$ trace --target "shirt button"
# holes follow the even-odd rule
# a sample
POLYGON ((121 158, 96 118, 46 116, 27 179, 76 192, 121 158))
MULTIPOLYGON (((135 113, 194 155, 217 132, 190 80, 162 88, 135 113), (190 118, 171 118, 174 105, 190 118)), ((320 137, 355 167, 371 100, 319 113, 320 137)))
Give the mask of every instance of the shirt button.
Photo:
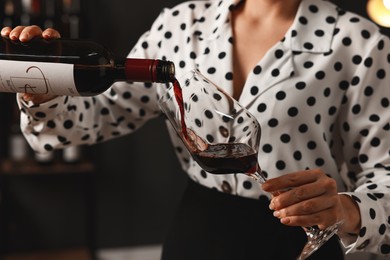
POLYGON ((230 184, 226 181, 223 181, 222 185, 221 186, 223 192, 226 193, 231 194, 232 192, 232 188, 230 184))

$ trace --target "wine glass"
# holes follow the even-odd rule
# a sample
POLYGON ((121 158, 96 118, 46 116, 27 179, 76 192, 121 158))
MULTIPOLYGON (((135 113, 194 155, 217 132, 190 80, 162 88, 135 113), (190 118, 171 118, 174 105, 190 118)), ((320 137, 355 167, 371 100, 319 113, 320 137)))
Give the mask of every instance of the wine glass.
MULTIPOLYGON (((195 161, 206 171, 213 174, 229 174, 240 173, 247 174, 261 184, 266 181, 258 162, 258 151, 261 133, 261 128, 257 120, 250 112, 223 90, 201 74, 199 70, 193 70, 184 76, 180 81, 176 80, 159 99, 159 106, 169 121, 195 161)), ((297 260, 302 260, 307 258, 333 236, 338 231, 338 223, 323 230, 313 227, 304 227, 308 240, 297 260)))

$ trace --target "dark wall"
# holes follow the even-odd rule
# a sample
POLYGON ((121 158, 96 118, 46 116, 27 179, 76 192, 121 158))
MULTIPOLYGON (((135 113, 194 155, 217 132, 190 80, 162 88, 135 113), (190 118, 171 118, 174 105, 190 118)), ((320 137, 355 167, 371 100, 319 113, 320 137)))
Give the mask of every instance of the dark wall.
MULTIPOLYGON (((179 199, 186 180, 178 164, 168 137, 162 118, 150 122, 136 133, 102 144, 87 148, 98 169, 97 185, 98 189, 98 218, 99 246, 104 247, 112 247, 156 243, 161 243, 179 199)), ((154 20, 164 7, 171 7, 181 2, 180 0, 158 1, 154 0, 134 1, 112 0, 94 0, 90 5, 94 11, 88 13, 87 20, 91 29, 89 36, 105 45, 117 55, 127 55, 136 42, 139 36, 148 30, 154 20)))
MULTIPOLYGON (((335 3, 344 9, 347 10, 354 12, 368 18, 368 13, 367 15, 366 7, 368 0, 358 0, 360 1, 352 0, 330 0, 335 3)), ((390 35, 390 28, 387 28, 381 27, 381 31, 385 34, 388 35, 390 35)))

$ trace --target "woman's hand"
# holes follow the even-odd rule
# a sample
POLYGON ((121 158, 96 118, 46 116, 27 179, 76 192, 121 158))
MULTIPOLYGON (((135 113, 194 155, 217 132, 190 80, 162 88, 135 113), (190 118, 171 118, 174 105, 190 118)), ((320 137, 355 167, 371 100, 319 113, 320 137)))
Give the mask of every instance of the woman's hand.
MULTIPOLYGON (((18 26, 13 29, 9 27, 4 27, 1 31, 1 37, 9 37, 11 40, 16 41, 18 40, 22 42, 27 42, 31 40, 36 37, 41 37, 45 39, 56 39, 61 37, 60 33, 55 30, 50 28, 43 31, 41 28, 35 25, 30 26, 18 26)), ((48 101, 56 97, 55 95, 43 94, 30 94, 24 93, 22 97, 24 101, 31 101, 35 104, 40 104, 48 101)))
POLYGON ((54 39, 59 38, 61 37, 59 32, 51 28, 44 30, 44 31, 39 27, 35 25, 31 25, 33 26, 18 26, 12 29, 13 28, 8 27, 4 27, 1 31, 1 36, 4 37, 8 37, 12 40, 18 40, 22 42, 27 42, 31 40, 36 37, 42 37, 45 39, 54 39))
POLYGON ((274 212, 274 216, 278 217, 283 224, 291 226, 300 226, 305 227, 317 225, 321 230, 342 220, 343 224, 339 228, 339 232, 346 233, 358 233, 360 228, 360 215, 358 207, 355 203, 348 195, 338 195, 336 181, 328 176, 320 170, 316 169, 291 173, 277 178, 270 179, 263 185, 263 189, 268 192, 279 195, 274 196, 270 203, 270 207, 274 212))

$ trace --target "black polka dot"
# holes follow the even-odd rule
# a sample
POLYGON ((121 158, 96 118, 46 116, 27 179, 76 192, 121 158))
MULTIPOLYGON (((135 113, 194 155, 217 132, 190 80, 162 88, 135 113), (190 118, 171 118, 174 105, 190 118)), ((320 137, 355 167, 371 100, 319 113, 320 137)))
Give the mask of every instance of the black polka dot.
POLYGON ((196 53, 194 52, 190 52, 190 58, 192 59, 196 59, 197 57, 196 53))
POLYGON ((341 71, 343 67, 342 63, 340 62, 336 62, 334 65, 334 69, 337 71, 341 71))
POLYGON ((305 49, 311 50, 315 47, 314 46, 312 43, 308 42, 305 42, 307 43, 303 43, 305 44, 303 45, 305 49))
POLYGON ((307 100, 307 104, 310 106, 314 106, 316 103, 316 98, 314 97, 309 97, 307 100))
POLYGON ((216 72, 216 68, 214 67, 210 67, 207 71, 207 73, 212 74, 214 74, 216 72))
POLYGON ((381 224, 379 228, 379 233, 380 235, 384 235, 387 229, 385 224, 381 224))
POLYGON ((261 73, 262 69, 261 66, 258 65, 254 68, 253 73, 257 75, 261 73))
POLYGON ((312 67, 314 64, 313 62, 309 61, 308 61, 304 63, 304 68, 308 68, 307 69, 312 67))
POLYGON ((278 121, 276 118, 272 118, 274 119, 271 119, 268 121, 268 125, 271 127, 276 127, 277 126, 279 122, 278 121))
POLYGON ((35 115, 36 117, 41 118, 45 118, 46 117, 46 113, 39 111, 40 112, 36 112, 35 115))
POLYGON ((376 76, 377 74, 378 79, 384 79, 386 75, 386 73, 384 69, 380 69, 379 71, 378 69, 376 76))
POLYGON ((317 6, 315 5, 310 5, 309 8, 310 12, 315 13, 317 13, 319 10, 317 6))
POLYGON ((279 69, 273 69, 271 73, 273 77, 275 77, 279 76, 280 72, 279 69))
POLYGON ((291 139, 290 135, 286 134, 282 134, 280 138, 281 142, 285 143, 289 143, 291 139))
POLYGON ((45 144, 44 147, 45 150, 48 151, 53 151, 54 150, 53 146, 49 144, 45 144))
POLYGON ((315 33, 316 36, 321 37, 325 35, 325 32, 322 30, 316 30, 315 33))
POLYGON ((336 19, 334 17, 330 16, 329 15, 326 19, 326 22, 330 24, 332 24, 336 22, 336 19))
POLYGON ((386 98, 382 98, 381 101, 381 103, 382 107, 387 108, 389 107, 390 101, 389 99, 385 97, 386 98))
POLYGON ((318 71, 315 75, 316 78, 320 80, 324 79, 325 77, 325 72, 323 71, 318 71))
POLYGON ((263 145, 262 149, 264 153, 271 153, 273 149, 271 145, 270 144, 267 144, 263 145))
POLYGON ((376 217, 376 211, 375 210, 371 208, 369 211, 369 214, 371 219, 375 219, 376 217))
POLYGON ((260 103, 257 108, 257 111, 261 113, 266 111, 267 107, 268 106, 264 103, 260 103))
POLYGON ((208 134, 207 136, 206 134, 206 139, 209 143, 213 143, 215 139, 214 138, 212 135, 208 134))
POLYGON ((353 55, 352 62, 357 65, 361 63, 362 61, 362 57, 359 55, 355 55, 354 57, 353 55))
POLYGON ((342 39, 342 41, 343 45, 348 46, 350 46, 352 44, 352 40, 348 37, 346 37, 342 39))
POLYGON ((100 112, 101 115, 108 115, 109 113, 109 109, 107 108, 102 108, 100 112))
POLYGON ((299 132, 302 133, 306 133, 308 130, 309 129, 307 125, 305 124, 301 124, 298 129, 299 129, 299 132))
POLYGON ((275 53, 275 57, 278 59, 282 58, 284 54, 283 50, 276 50, 275 53))
POLYGON ((380 249, 381 253, 386 255, 390 253, 390 245, 388 244, 385 244, 381 245, 380 249))
POLYGON ((63 124, 64 128, 67 129, 71 129, 72 128, 74 124, 72 120, 66 120, 63 124))
POLYGON ((294 159, 298 161, 300 161, 302 158, 302 153, 299 151, 295 151, 293 154, 294 159))
POLYGON ((276 167, 278 170, 284 170, 286 167, 286 165, 284 161, 280 160, 278 162, 277 160, 276 167))
POLYGON ((252 86, 254 87, 251 87, 250 91, 252 95, 257 95, 259 91, 259 88, 256 86, 252 86))
POLYGON ((299 16, 299 22, 304 25, 307 25, 308 23, 308 21, 306 17, 301 16, 300 18, 299 16))
POLYGON ((306 83, 304 82, 300 82, 296 83, 295 87, 299 90, 302 90, 306 88, 306 83))
POLYGON ((226 52, 222 52, 218 54, 218 58, 221 59, 225 58, 226 56, 226 52))
POLYGON ((298 114, 298 108, 296 107, 292 107, 288 109, 288 115, 291 117, 296 117, 298 114))
POLYGON ((362 227, 359 232, 359 236, 362 237, 364 237, 367 231, 367 228, 366 227, 362 227))
POLYGON ((252 188, 252 183, 249 181, 244 181, 243 184, 244 189, 249 190, 252 188))
POLYGON ((56 127, 56 123, 52 120, 49 120, 47 123, 47 127, 54 129, 56 127))
POLYGON ((286 97, 286 93, 283 91, 279 91, 276 95, 276 99, 282 101, 280 100, 284 100, 286 97))
POLYGON ((213 118, 213 114, 210 110, 206 110, 204 113, 205 115, 208 119, 212 119, 213 118))
POLYGON ((233 78, 233 73, 229 72, 225 74, 225 78, 228 80, 232 80, 233 78))

